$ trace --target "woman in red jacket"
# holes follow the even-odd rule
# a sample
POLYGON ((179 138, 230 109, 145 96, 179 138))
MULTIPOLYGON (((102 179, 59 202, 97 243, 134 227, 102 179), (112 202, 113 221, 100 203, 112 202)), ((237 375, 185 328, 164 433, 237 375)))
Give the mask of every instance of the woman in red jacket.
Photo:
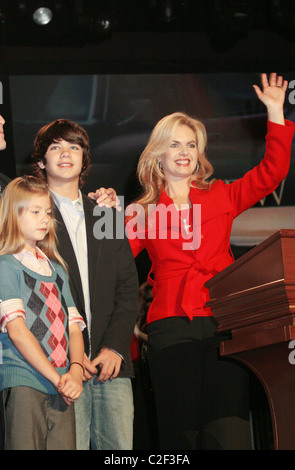
POLYGON ((287 85, 281 76, 272 73, 269 80, 264 73, 261 77, 262 89, 254 85, 257 96, 266 105, 268 116, 268 132, 266 138, 266 153, 261 163, 238 180, 230 184, 208 179, 214 171, 205 156, 206 132, 202 123, 182 113, 175 113, 164 118, 154 128, 149 141, 139 160, 138 175, 144 191, 137 204, 129 207, 126 225, 131 246, 135 257, 143 249, 147 250, 152 262, 150 281, 153 285, 153 301, 147 316, 150 369, 157 408, 160 442, 161 449, 251 449, 249 418, 247 371, 239 364, 218 356, 218 340, 215 321, 210 311, 205 305, 209 297, 205 282, 233 262, 230 247, 230 232, 234 218, 273 191, 286 176, 289 170, 291 145, 295 125, 284 120, 283 107, 287 85))

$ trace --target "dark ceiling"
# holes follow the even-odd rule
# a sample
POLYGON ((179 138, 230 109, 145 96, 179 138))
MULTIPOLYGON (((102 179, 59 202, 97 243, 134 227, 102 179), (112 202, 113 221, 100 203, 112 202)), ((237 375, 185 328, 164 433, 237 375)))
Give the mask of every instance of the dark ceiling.
POLYGON ((295 0, 95 0, 62 0, 57 1, 9 0, 1 0, 0 9, 1 70, 10 73, 78 72, 113 71, 177 71, 183 69, 190 70, 225 70, 251 68, 292 68, 295 55, 295 0), (33 14, 39 7, 48 8, 52 13, 52 19, 47 25, 37 25, 33 19, 33 14))

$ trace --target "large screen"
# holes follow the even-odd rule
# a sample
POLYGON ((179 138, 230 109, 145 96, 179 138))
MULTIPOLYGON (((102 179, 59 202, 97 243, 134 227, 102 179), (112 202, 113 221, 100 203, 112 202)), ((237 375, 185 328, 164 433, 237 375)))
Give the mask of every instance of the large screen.
MULTIPOLYGON (((156 122, 164 116, 177 111, 184 111, 202 120, 207 128, 208 136, 207 155, 215 170, 214 177, 229 182, 240 177, 259 162, 263 157, 265 145, 266 121, 266 109, 258 100, 252 86, 260 83, 259 73, 188 73, 184 74, 132 74, 11 76, 9 80, 16 166, 18 175, 30 172, 30 161, 34 137, 41 126, 58 118, 68 118, 84 126, 90 136, 92 163, 91 171, 84 191, 94 190, 102 186, 115 188, 118 194, 124 196, 126 205, 138 195, 140 189, 136 179, 136 163, 156 122)), ((295 176, 294 172, 295 152, 294 141, 289 175, 272 194, 235 220, 231 240, 231 244, 239 246, 254 246, 280 228, 295 228, 295 176)), ((295 122, 294 89, 292 81, 295 77, 295 73, 287 73, 283 75, 290 83, 285 104, 285 117, 295 122)))

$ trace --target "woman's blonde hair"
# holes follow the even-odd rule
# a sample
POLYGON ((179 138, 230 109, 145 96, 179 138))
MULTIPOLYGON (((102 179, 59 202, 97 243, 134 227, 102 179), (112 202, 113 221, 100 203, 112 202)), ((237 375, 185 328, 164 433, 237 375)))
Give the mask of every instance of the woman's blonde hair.
POLYGON ((213 173, 213 167, 206 157, 205 151, 207 143, 207 135, 205 127, 202 122, 182 112, 176 112, 161 119, 154 128, 147 144, 139 159, 137 170, 137 175, 140 183, 143 188, 143 193, 137 201, 137 203, 142 205, 147 212, 147 204, 157 204, 160 194, 165 183, 165 177, 158 160, 161 155, 165 152, 170 145, 177 127, 180 125, 185 125, 192 129, 196 137, 197 147, 199 153, 198 164, 195 171, 191 177, 191 184, 194 183, 199 189, 209 189, 211 184, 208 179, 213 173))
MULTIPOLYGON (((53 209, 54 203, 49 189, 46 183, 39 178, 32 176, 23 176, 12 180, 5 188, 0 201, 0 255, 18 253, 25 247, 25 240, 20 229, 19 218, 29 206, 32 199, 37 196, 48 196, 53 209)), ((49 229, 47 234, 43 240, 37 242, 37 246, 45 253, 48 258, 55 260, 59 263, 66 269, 66 264, 58 252, 57 247, 57 240, 55 230, 56 221, 52 215, 49 224, 49 229)))

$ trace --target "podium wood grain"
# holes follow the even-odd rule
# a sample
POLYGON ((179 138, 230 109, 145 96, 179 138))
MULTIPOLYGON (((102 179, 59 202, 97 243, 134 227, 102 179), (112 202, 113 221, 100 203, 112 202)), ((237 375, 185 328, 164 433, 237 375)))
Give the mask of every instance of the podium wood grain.
POLYGON ((295 230, 280 230, 256 247, 251 250, 205 284, 209 288, 210 300, 207 304, 210 308, 218 323, 217 332, 229 335, 229 339, 220 342, 220 355, 231 357, 245 364, 259 379, 266 393, 270 409, 272 421, 274 445, 274 450, 295 450, 295 366, 289 360, 289 356, 292 351, 290 341, 295 340, 295 230))

